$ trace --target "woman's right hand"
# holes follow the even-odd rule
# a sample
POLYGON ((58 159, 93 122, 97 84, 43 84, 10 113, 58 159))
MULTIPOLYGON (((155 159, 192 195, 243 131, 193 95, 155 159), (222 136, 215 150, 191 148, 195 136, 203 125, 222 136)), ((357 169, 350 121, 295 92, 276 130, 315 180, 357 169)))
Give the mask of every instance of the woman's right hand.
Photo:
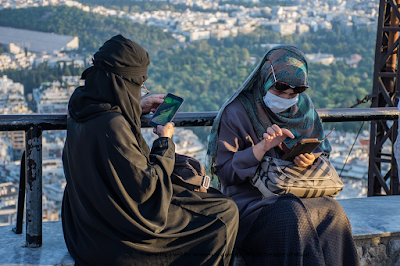
POLYGON ((154 127, 153 132, 159 136, 160 137, 165 137, 172 138, 172 136, 174 132, 174 123, 172 122, 170 122, 165 125, 166 126, 158 125, 155 129, 154 127))
POLYGON ((282 129, 277 125, 275 124, 267 128, 267 132, 263 134, 263 140, 261 141, 253 147, 253 152, 256 158, 257 158, 260 162, 266 152, 282 143, 287 137, 294 138, 294 136, 288 129, 282 128, 282 129))

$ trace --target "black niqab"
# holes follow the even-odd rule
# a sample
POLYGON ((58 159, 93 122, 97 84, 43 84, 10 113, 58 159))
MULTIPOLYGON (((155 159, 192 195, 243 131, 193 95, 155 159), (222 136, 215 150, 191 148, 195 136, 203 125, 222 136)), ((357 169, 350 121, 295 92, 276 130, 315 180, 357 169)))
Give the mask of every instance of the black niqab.
POLYGON ((149 152, 148 146, 140 133, 141 124, 140 117, 142 112, 140 103, 141 97, 140 91, 142 83, 147 79, 147 70, 150 60, 148 53, 138 44, 130 40, 125 38, 121 35, 117 35, 106 41, 102 47, 94 55, 93 61, 94 65, 85 70, 82 75, 82 79, 85 79, 85 85, 77 88, 71 97, 68 109, 71 117, 78 122, 83 122, 105 113, 112 112, 121 113, 130 124, 135 135, 139 142, 142 153, 148 156, 149 152))

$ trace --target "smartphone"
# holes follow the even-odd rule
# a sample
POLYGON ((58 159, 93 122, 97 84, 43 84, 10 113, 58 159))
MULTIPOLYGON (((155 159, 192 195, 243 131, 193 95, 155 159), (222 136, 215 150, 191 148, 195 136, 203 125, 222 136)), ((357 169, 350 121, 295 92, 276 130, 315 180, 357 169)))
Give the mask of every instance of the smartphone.
POLYGON ((171 122, 180 108, 184 101, 184 99, 180 97, 170 93, 168 93, 165 98, 164 101, 158 108, 149 122, 150 126, 156 127, 159 125, 163 126, 169 122, 171 122))
POLYGON ((292 149, 284 155, 282 157, 283 160, 291 161, 297 156, 301 154, 310 153, 314 151, 322 142, 324 140, 312 139, 303 139, 299 141, 292 147, 292 149))
POLYGON ((286 153, 282 156, 282 160, 293 161, 295 157, 301 154, 314 152, 313 151, 333 132, 334 128, 321 140, 316 139, 318 138, 308 138, 300 140, 290 149, 285 145, 284 145, 283 149, 286 153))

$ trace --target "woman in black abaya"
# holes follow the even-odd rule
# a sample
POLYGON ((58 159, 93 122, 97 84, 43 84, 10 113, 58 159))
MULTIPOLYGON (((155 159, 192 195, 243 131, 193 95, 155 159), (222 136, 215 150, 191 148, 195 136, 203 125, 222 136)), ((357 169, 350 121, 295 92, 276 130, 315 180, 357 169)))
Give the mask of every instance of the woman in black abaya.
POLYGON ((208 193, 192 191, 171 182, 171 177, 175 164, 175 146, 171 138, 174 130, 172 123, 157 127, 154 131, 160 137, 153 143, 151 151, 140 133, 141 125, 140 116, 153 110, 162 102, 163 96, 158 95, 150 96, 141 100, 141 86, 147 78, 147 68, 150 62, 147 52, 140 45, 118 34, 106 42, 94 56, 94 65, 86 70, 82 75, 86 85, 77 88, 71 97, 69 104, 69 115, 67 126, 67 138, 63 153, 63 161, 67 184, 64 194, 62 216, 64 236, 69 252, 78 265, 228 265, 236 236, 238 224, 238 212, 235 203, 218 192, 211 189, 208 193))

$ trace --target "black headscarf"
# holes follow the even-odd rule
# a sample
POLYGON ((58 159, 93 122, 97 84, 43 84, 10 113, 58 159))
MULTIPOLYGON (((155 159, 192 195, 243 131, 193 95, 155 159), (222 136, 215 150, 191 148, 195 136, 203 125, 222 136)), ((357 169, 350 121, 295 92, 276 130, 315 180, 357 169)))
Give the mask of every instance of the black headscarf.
POLYGON ((138 44, 130 40, 125 38, 121 35, 118 35, 105 42, 98 52, 94 53, 93 63, 94 65, 85 70, 82 75, 82 79, 85 79, 85 85, 77 88, 71 96, 68 108, 70 116, 77 122, 83 122, 105 113, 114 112, 121 113, 129 123, 139 143, 142 154, 148 158, 149 153, 149 149, 140 131, 141 126, 140 117, 142 113, 140 102, 141 98, 140 88, 142 84, 147 78, 147 71, 150 60, 149 56, 145 49, 138 44))

